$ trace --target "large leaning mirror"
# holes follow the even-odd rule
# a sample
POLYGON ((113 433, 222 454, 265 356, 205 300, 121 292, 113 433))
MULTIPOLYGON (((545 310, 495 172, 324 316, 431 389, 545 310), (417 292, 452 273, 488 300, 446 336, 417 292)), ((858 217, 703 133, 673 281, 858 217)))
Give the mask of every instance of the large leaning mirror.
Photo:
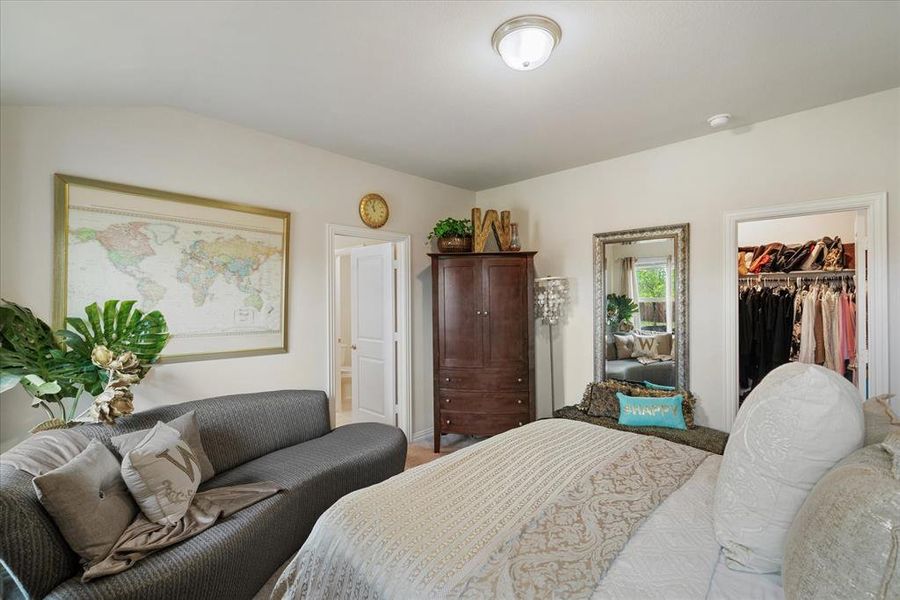
POLYGON ((689 389, 688 348, 688 297, 689 224, 674 225, 594 234, 594 380, 613 379, 689 389))

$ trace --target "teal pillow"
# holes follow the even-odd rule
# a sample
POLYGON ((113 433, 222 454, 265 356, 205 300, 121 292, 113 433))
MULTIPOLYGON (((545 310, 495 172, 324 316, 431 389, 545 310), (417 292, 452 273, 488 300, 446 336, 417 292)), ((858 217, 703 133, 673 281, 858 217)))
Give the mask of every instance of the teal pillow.
POLYGON ((675 391, 676 388, 673 386, 669 386, 665 385, 657 384, 644 380, 643 385, 647 388, 652 390, 669 391, 675 391))
POLYGON ((619 424, 631 426, 651 426, 687 430, 682 408, 683 397, 679 395, 668 397, 632 397, 616 392, 620 408, 619 424))

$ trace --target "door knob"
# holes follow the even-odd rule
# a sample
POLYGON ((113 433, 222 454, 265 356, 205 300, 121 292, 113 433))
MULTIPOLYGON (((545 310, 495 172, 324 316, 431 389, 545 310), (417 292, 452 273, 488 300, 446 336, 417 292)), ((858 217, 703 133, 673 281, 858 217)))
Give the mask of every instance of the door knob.
POLYGON ((356 350, 357 348, 357 346, 355 345, 351 345, 351 350, 356 350))

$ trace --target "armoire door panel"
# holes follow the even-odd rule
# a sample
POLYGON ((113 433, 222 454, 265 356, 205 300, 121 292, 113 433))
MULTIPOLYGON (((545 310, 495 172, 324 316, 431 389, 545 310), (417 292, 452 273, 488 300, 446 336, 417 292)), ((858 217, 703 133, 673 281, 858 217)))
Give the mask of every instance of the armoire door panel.
POLYGON ((528 326, 529 312, 527 304, 527 270, 525 262, 519 259, 487 258, 482 262, 483 300, 483 364, 487 367, 510 366, 523 366, 528 364, 528 326))
POLYGON ((483 364, 482 347, 481 287, 480 264, 477 259, 441 261, 439 271, 440 367, 479 367, 483 364))

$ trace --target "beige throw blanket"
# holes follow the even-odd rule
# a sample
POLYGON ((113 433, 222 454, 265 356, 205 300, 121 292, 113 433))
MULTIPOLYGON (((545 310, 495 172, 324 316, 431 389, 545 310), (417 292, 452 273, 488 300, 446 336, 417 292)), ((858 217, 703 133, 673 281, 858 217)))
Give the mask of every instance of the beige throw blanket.
POLYGON ((589 597, 630 536, 663 500, 687 481, 709 453, 658 439, 555 418, 519 428, 345 497, 322 515, 304 546, 277 583, 272 598, 480 598, 589 597))
POLYGON ((217 488, 197 493, 194 498, 188 511, 179 522, 172 525, 164 525, 149 521, 141 512, 132 524, 122 534, 105 559, 86 568, 82 578, 85 583, 98 578, 122 572, 130 568, 136 562, 155 552, 190 538, 213 526, 217 521, 270 496, 282 489, 270 481, 217 488))

